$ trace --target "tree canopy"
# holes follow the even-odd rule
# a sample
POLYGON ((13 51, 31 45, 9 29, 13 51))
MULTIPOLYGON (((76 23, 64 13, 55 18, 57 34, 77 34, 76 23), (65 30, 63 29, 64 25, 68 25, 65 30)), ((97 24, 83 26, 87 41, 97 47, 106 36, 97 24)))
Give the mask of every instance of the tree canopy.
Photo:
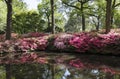
MULTIPOLYGON (((54 23, 54 24, 56 32, 64 32, 62 31, 68 32, 72 32, 89 31, 94 30, 98 31, 104 29, 106 29, 106 32, 108 32, 113 28, 119 28, 120 26, 119 22, 120 20, 119 16, 120 14, 120 1, 118 0, 78 0, 53 0, 54 2, 54 13, 52 16, 51 4, 51 0, 41 0, 43 1, 38 4, 38 9, 34 11, 32 11, 28 10, 26 3, 21 0, 12 0, 12 17, 13 21, 12 26, 12 32, 21 33, 36 32, 34 31, 45 32, 51 32, 53 31, 52 18, 54 14, 54 23), (32 28, 34 29, 31 29, 32 28)), ((1 0, 0 3, 0 31, 3 32, 7 29, 5 27, 6 25, 7 11, 7 7, 5 3, 8 0, 1 0)), ((7 26, 10 25, 9 23, 7 26)), ((10 10, 9 8, 8 10, 10 10)))

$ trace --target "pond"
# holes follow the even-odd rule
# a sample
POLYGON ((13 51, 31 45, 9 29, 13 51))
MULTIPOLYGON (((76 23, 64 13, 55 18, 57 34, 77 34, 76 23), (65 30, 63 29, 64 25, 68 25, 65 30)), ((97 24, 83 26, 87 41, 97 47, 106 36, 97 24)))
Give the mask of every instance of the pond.
MULTIPOLYGON (((74 55, 74 54, 63 53, 57 54, 59 53, 40 53, 40 56, 45 58, 46 59, 47 59, 45 63, 37 63, 33 62, 33 63, 28 62, 19 64, 11 64, 11 73, 12 79, 120 79, 120 57, 118 56, 96 55, 92 55, 78 54, 74 55)), ((0 67, 0 79, 6 79, 6 73, 5 66, 3 63, 0 67)))

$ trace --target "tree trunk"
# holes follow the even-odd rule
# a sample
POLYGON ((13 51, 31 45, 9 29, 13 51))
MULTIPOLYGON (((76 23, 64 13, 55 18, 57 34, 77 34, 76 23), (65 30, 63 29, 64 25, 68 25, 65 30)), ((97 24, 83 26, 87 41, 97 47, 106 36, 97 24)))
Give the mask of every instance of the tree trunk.
POLYGON ((117 0, 113 0, 112 8, 111 15, 111 27, 113 23, 114 12, 116 1, 117 0))
POLYGON ((111 26, 111 10, 112 0, 106 0, 106 23, 105 21, 106 25, 106 32, 105 30, 106 33, 110 32, 111 26))
POLYGON ((54 0, 51 0, 51 12, 52 16, 51 14, 52 23, 51 21, 52 28, 52 32, 54 35, 55 31, 55 26, 54 13, 54 0))
POLYGON ((47 16, 48 22, 48 28, 52 27, 50 25, 50 20, 49 16, 47 16))
POLYGON ((99 16, 97 17, 98 23, 97 21, 96 31, 99 31, 100 23, 100 17, 99 16))
POLYGON ((85 31, 86 27, 85 29, 85 16, 83 10, 83 3, 81 3, 81 7, 82 17, 82 31, 85 31))
MULTIPOLYGON (((12 18, 12 0, 5 0, 7 7, 7 19, 6 23, 7 21, 6 28, 6 40, 10 40, 11 38, 11 32, 12 18)), ((11 69, 11 65, 10 64, 6 64, 5 66, 6 70, 6 79, 12 79, 11 69)))
POLYGON ((6 70, 6 79, 12 79, 12 74, 11 71, 12 73, 11 69, 11 65, 10 64, 6 64, 5 66, 6 70))
POLYGON ((6 1, 7 7, 7 19, 6 32, 6 40, 10 40, 11 38, 11 31, 12 19, 12 0, 8 0, 6 1))

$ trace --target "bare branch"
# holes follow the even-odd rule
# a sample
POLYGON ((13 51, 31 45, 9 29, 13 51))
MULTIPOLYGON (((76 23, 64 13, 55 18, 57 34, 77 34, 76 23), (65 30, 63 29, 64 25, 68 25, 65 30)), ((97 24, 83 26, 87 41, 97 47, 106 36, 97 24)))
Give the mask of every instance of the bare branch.
POLYGON ((114 0, 112 6, 112 10, 115 6, 116 2, 116 0, 114 0))
POLYGON ((114 6, 115 7, 116 7, 120 5, 120 3, 119 3, 114 6))
POLYGON ((83 2, 80 0, 77 1, 81 3, 83 2))
POLYGON ((62 3, 66 5, 74 8, 80 10, 80 8, 76 6, 68 4, 65 2, 62 3))
POLYGON ((3 0, 7 3, 9 2, 7 0, 3 0))
POLYGON ((81 1, 83 0, 79 0, 77 1, 83 4, 87 3, 89 0, 81 1))

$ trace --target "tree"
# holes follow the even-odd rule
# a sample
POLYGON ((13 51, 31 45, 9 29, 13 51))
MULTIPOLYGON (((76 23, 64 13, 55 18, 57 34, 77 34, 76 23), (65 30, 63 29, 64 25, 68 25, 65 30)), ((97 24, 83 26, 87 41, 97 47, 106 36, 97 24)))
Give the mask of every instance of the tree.
MULTIPOLYGON (((7 15, 6 17, 7 12, 7 8, 5 2, 5 1, 0 0, 0 29, 1 33, 4 33, 5 32, 6 24, 6 19, 7 15)), ((12 10, 13 8, 12 13, 12 19, 17 12, 18 15, 18 13, 27 11, 27 8, 25 3, 20 0, 13 0, 12 3, 12 10)))
POLYGON ((5 0, 7 7, 7 19, 6 32, 6 40, 10 40, 11 38, 11 31, 12 19, 12 0, 5 0))
POLYGON ((110 32, 111 26, 111 17, 112 5, 112 0, 106 0, 106 19, 105 24, 106 22, 106 32, 105 30, 106 33, 110 32))
POLYGON ((6 12, 7 14, 6 4, 2 1, 0 1, 0 33, 6 32, 4 31, 6 24, 6 12))
POLYGON ((17 13, 28 11, 27 6, 28 5, 24 2, 22 1, 24 0, 13 0, 12 7, 13 5, 13 17, 14 15, 15 14, 19 14, 17 13))
MULTIPOLYGON (((38 9, 40 16, 41 14, 41 18, 45 20, 44 31, 47 32, 51 32, 51 34, 53 30, 52 23, 52 18, 51 7, 50 0, 44 0, 38 5, 38 9)), ((64 30, 65 18, 62 11, 60 10, 61 6, 61 2, 57 0, 54 0, 54 30, 57 32, 65 31, 64 30)))
POLYGON ((102 29, 103 27, 101 26, 104 26, 104 22, 105 18, 104 20, 105 14, 105 1, 103 0, 96 0, 98 1, 91 2, 90 7, 91 5, 91 9, 89 9, 87 15, 89 16, 91 23, 90 21, 91 26, 95 26, 95 30, 94 28, 90 29, 93 30, 99 31, 101 27, 102 29))
POLYGON ((50 0, 51 6, 51 17, 52 21, 51 19, 52 32, 54 35, 55 31, 55 25, 54 12, 54 0, 50 0))
MULTIPOLYGON (((7 7, 7 19, 6 32, 6 40, 10 40, 11 38, 11 32, 12 18, 12 0, 5 0, 7 7)), ((7 65, 6 66, 6 79, 11 79, 11 65, 9 64, 7 65)))
POLYGON ((68 6, 76 9, 79 10, 82 18, 82 31, 85 31, 86 27, 85 26, 85 16, 84 13, 85 15, 84 10, 85 9, 89 7, 85 7, 83 6, 91 0, 73 0, 75 1, 62 0, 63 4, 67 5, 68 6))
POLYGON ((79 27, 81 24, 81 17, 79 16, 71 16, 68 20, 65 26, 65 32, 79 32, 81 29, 81 27, 79 27))
MULTIPOLYGON (((48 1, 43 0, 38 6, 38 10, 41 17, 42 18, 44 19, 47 24, 47 28, 49 28, 48 32, 51 32, 51 28, 52 30, 51 25, 51 16, 50 18, 51 14, 50 3, 49 2, 51 1, 46 0, 48 1)), ((45 29, 46 29, 46 28, 45 27, 45 29)))
POLYGON ((120 1, 118 0, 113 0, 112 2, 112 6, 111 19, 111 26, 113 24, 114 16, 116 7, 120 6, 120 1))
POLYGON ((13 29, 12 28, 13 32, 17 33, 22 34, 30 32, 40 32, 44 30, 44 27, 43 27, 45 23, 45 22, 41 17, 41 16, 38 12, 34 11, 25 11, 27 12, 22 12, 14 15, 13 20, 13 25, 12 23, 13 29))

